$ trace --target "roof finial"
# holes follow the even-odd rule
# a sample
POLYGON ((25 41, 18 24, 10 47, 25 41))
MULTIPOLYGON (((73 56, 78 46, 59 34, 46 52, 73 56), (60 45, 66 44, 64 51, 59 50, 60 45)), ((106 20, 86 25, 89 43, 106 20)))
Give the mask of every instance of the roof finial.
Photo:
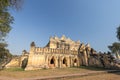
POLYGON ((66 36, 64 35, 62 35, 61 40, 65 40, 66 38, 66 36))

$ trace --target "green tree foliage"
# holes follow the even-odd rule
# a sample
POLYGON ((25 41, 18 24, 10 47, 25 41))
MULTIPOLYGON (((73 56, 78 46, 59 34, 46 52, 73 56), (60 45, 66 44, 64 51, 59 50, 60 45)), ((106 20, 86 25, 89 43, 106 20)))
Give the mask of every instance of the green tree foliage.
POLYGON ((112 51, 110 52, 115 53, 116 57, 116 58, 120 59, 120 53, 119 55, 120 51, 120 43, 119 42, 115 42, 111 45, 107 47, 112 51))
POLYGON ((18 10, 19 9, 20 9, 21 4, 22 0, 0 0, 0 39, 2 39, 4 37, 10 32, 11 28, 11 24, 13 23, 14 19, 12 15, 10 14, 9 10, 10 8, 18 10))
POLYGON ((10 57, 12 55, 10 54, 8 49, 6 49, 7 45, 5 41, 5 38, 12 28, 11 25, 13 23, 14 19, 12 15, 10 14, 9 10, 12 9, 19 10, 21 6, 23 0, 0 0, 0 58, 10 57))
POLYGON ((9 51, 9 50, 4 47, 5 45, 1 43, 0 44, 0 59, 8 58, 12 57, 12 56, 9 51))

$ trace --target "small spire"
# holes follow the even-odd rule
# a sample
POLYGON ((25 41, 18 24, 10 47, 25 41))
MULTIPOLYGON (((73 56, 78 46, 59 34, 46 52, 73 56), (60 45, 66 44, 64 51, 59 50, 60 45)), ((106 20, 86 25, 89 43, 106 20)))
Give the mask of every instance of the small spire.
POLYGON ((62 35, 61 40, 65 40, 66 38, 66 36, 64 35, 62 35))

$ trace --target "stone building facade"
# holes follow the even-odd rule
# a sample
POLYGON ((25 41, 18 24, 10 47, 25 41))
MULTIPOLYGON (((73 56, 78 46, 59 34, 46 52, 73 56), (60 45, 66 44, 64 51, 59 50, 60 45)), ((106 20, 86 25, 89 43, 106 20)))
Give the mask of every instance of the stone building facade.
POLYGON ((14 67, 20 67, 25 69, 26 70, 34 70, 47 68, 59 68, 74 67, 85 66, 100 67, 114 69, 112 68, 120 69, 119 65, 114 62, 114 58, 113 57, 110 53, 108 54, 98 53, 92 48, 91 48, 89 44, 80 43, 80 41, 74 41, 69 38, 68 38, 63 35, 61 38, 56 37, 58 36, 50 37, 48 44, 44 47, 37 47, 33 41, 30 46, 30 51, 28 52, 25 50, 23 50, 22 55, 18 57, 13 58, 5 67, 7 68, 14 67))
POLYGON ((58 36, 50 37, 50 39, 48 43, 45 47, 39 48, 41 47, 36 47, 35 43, 33 41, 30 46, 30 50, 28 58, 28 62, 26 67, 25 70, 34 70, 44 68, 61 68, 70 67, 77 66, 75 67, 82 65, 86 65, 87 67, 88 63, 88 56, 89 58, 88 54, 90 54, 91 49, 89 44, 85 45, 82 43, 81 45, 80 41, 74 41, 69 38, 66 38, 64 35, 60 38, 56 37, 58 36))

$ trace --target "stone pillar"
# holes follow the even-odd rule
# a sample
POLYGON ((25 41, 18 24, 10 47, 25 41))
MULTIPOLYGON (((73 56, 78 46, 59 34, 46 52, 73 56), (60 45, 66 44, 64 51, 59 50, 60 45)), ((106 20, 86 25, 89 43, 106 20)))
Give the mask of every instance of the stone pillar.
POLYGON ((74 65, 73 61, 73 57, 71 57, 71 64, 72 68, 74 65))
POLYGON ((70 67, 70 60, 68 56, 67 59, 67 67, 70 67))
POLYGON ((50 57, 49 55, 48 62, 48 67, 50 67, 50 57))
POLYGON ((70 63, 70 67, 72 67, 72 59, 70 55, 69 59, 70 63))
POLYGON ((80 60, 78 56, 78 58, 77 61, 78 59, 77 64, 79 68, 80 65, 80 60))
POLYGON ((58 67, 58 57, 55 57, 55 67, 58 67))
POLYGON ((45 63, 48 67, 48 55, 46 55, 45 63))
POLYGON ((59 59, 60 63, 60 68, 62 68, 62 57, 60 55, 60 61, 59 59))

